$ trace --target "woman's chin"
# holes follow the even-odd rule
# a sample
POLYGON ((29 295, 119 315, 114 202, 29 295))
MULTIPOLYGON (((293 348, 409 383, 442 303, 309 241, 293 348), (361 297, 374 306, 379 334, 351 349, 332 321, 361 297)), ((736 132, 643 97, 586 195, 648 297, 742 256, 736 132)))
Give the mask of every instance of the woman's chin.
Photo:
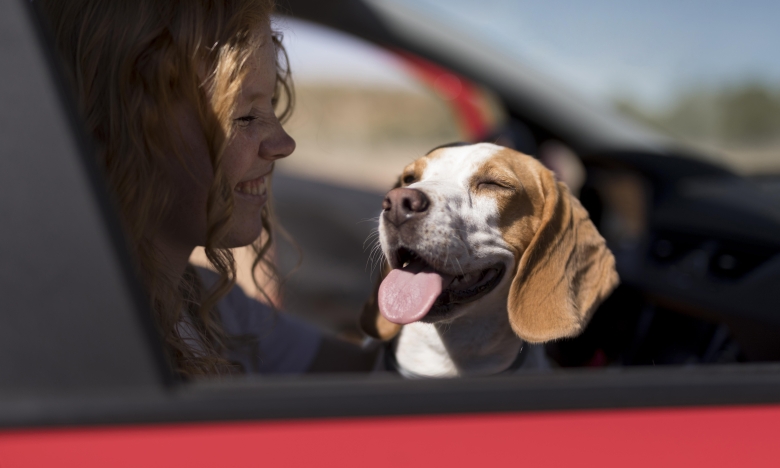
POLYGON ((244 223, 239 228, 235 228, 231 230, 225 239, 223 244, 225 248, 234 248, 246 246, 252 243, 259 238, 262 232, 262 224, 260 220, 255 223, 244 223))
POLYGON ((263 203, 248 203, 238 197, 236 202, 231 220, 232 227, 223 242, 224 248, 233 248, 245 246, 254 242, 261 234, 263 229, 262 216, 263 203))

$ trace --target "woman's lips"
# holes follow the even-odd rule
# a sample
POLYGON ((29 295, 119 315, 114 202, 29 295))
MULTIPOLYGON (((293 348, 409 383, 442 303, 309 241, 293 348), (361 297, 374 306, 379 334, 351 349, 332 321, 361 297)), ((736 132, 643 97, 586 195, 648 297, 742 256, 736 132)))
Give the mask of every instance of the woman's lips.
POLYGON ((240 194, 258 197, 266 197, 266 177, 269 175, 265 175, 248 181, 241 182, 237 184, 234 190, 240 194))

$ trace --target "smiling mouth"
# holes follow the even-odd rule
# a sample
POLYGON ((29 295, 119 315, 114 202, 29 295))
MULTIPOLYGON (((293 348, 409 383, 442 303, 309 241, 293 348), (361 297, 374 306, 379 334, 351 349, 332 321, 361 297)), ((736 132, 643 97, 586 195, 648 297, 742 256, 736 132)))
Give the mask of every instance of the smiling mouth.
POLYGON ((265 197, 267 192, 266 179, 270 174, 265 175, 248 181, 245 181, 237 184, 234 190, 235 191, 241 194, 257 197, 265 197))
MULTIPOLYGON (((419 321, 428 323, 432 323, 447 318, 456 307, 473 302, 485 296, 495 289, 502 279, 505 272, 505 266, 501 262, 484 269, 469 272, 458 275, 452 275, 432 269, 443 278, 442 291, 436 298, 429 310, 419 321)), ((401 248, 396 251, 394 265, 398 268, 424 271, 433 267, 414 251, 406 248, 401 248)))

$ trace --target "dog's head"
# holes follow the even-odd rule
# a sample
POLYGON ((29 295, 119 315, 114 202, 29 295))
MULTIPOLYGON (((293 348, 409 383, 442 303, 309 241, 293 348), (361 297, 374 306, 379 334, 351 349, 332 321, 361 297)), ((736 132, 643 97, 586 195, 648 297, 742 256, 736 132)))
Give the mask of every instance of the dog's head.
POLYGON ((379 224, 380 241, 387 263, 383 281, 374 300, 365 307, 361 322, 365 331, 378 338, 389 339, 406 323, 419 320, 429 322, 450 321, 465 316, 477 316, 489 303, 507 307, 509 324, 520 338, 535 343, 576 335, 583 330, 595 309, 618 283, 613 256, 580 203, 553 174, 533 158, 503 147, 483 144, 437 148, 405 168, 396 187, 386 195, 379 224))

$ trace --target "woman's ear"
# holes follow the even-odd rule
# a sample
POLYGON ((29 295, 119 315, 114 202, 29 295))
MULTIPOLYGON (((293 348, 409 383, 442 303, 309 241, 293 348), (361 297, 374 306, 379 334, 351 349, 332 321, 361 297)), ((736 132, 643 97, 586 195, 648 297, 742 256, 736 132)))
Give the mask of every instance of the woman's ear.
POLYGON ((556 181, 554 176, 549 170, 540 168, 540 177, 544 201, 540 225, 528 247, 521 256, 508 298, 508 309, 510 322, 514 331, 524 340, 534 344, 579 334, 585 327, 596 308, 619 283, 614 257, 579 201, 571 195, 566 185, 556 181))
POLYGON ((401 325, 393 323, 384 318, 379 311, 378 304, 378 292, 380 284, 390 271, 390 265, 385 261, 380 275, 375 284, 371 296, 365 303, 359 319, 359 327, 364 333, 372 338, 383 341, 388 341, 395 337, 401 330, 401 325))

